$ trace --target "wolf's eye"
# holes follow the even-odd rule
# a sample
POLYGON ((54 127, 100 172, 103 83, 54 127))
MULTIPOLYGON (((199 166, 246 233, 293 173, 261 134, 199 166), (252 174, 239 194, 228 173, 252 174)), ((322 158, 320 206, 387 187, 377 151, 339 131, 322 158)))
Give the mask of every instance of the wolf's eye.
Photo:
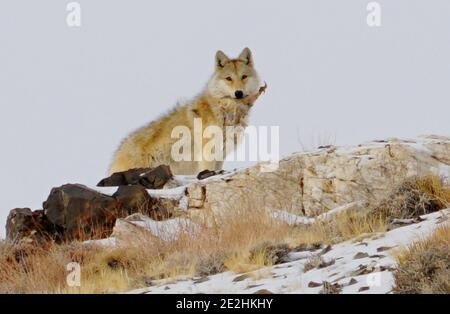
POLYGON ((227 82, 228 81, 232 81, 232 78, 230 77, 226 77, 227 82))
POLYGON ((243 75, 242 78, 242 80, 245 80, 247 77, 247 75, 243 75))

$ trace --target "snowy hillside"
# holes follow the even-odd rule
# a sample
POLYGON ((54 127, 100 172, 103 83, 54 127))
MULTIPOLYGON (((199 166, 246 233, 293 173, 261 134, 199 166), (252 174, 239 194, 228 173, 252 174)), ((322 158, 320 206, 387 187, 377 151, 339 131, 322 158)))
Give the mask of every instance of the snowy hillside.
POLYGON ((422 216, 423 221, 421 222, 394 229, 384 234, 372 234, 358 239, 337 244, 330 247, 309 251, 292 252, 288 255, 291 261, 278 265, 264 268, 250 273, 240 274, 229 272, 222 273, 208 277, 175 280, 171 278, 167 280, 156 281, 154 285, 147 288, 134 290, 129 293, 264 293, 319 293, 323 288, 325 282, 335 286, 342 293, 371 293, 382 294, 391 292, 394 283, 392 272, 396 266, 394 255, 397 249, 407 246, 417 240, 430 234, 436 227, 449 222, 450 208, 431 214, 422 216), (305 270, 305 265, 321 255, 322 264, 313 269, 305 270))

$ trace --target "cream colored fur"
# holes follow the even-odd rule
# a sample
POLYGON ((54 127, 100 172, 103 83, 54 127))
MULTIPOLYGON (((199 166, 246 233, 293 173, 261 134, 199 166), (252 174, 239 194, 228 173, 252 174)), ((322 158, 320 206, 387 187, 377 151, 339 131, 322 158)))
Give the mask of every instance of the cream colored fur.
POLYGON ((191 102, 177 107, 172 111, 159 119, 137 130, 124 139, 115 153, 109 170, 109 174, 134 168, 147 167, 153 167, 163 164, 169 164, 174 174, 196 174, 203 170, 222 170, 223 161, 174 161, 171 156, 171 147, 179 138, 172 138, 172 130, 178 126, 187 126, 193 134, 194 118, 201 118, 203 129, 211 125, 220 126, 224 131, 224 126, 241 126, 245 128, 248 123, 248 115, 251 107, 260 94, 260 80, 255 70, 251 51, 246 47, 237 59, 230 59, 221 51, 216 52, 216 64, 215 73, 209 81, 205 90, 191 102), (242 91, 244 98, 236 99, 235 91, 242 91))

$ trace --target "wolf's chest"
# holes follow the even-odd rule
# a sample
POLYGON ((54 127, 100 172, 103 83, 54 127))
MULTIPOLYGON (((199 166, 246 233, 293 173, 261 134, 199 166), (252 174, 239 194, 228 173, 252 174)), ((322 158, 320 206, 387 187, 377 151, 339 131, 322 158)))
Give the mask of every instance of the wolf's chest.
POLYGON ((235 104, 232 106, 228 106, 223 108, 223 123, 225 127, 228 126, 237 126, 246 127, 248 124, 248 118, 250 107, 246 105, 242 104, 235 104))

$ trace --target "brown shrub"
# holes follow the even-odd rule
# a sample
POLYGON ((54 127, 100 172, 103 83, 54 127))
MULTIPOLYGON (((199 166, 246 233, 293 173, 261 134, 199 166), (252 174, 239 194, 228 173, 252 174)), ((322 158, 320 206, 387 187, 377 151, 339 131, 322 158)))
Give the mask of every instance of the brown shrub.
POLYGON ((415 243, 398 255, 398 267, 394 274, 395 282, 394 293, 406 294, 429 293, 439 293, 450 294, 450 224, 436 230, 433 235, 426 239, 421 240, 415 243))
POLYGON ((430 175, 422 177, 414 177, 406 180, 395 188, 392 193, 379 203, 373 210, 373 214, 379 216, 383 219, 389 221, 395 218, 405 219, 406 218, 414 218, 449 207, 450 203, 450 188, 443 178, 436 175, 430 175))

